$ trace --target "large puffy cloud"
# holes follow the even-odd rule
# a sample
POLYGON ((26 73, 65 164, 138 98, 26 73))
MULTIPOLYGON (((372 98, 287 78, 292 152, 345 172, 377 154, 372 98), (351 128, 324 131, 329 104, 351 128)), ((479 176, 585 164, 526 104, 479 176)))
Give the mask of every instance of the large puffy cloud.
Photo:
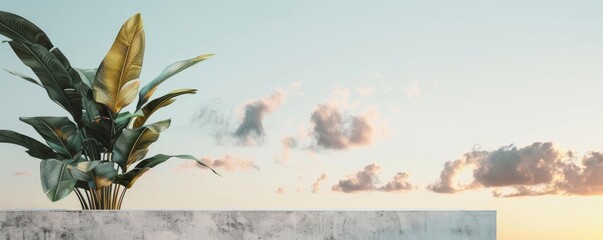
POLYGON ((379 180, 378 175, 382 168, 374 163, 369 165, 365 166, 363 170, 357 172, 353 175, 349 176, 345 179, 340 181, 331 188, 334 191, 349 193, 371 191, 401 192, 411 191, 415 187, 408 182, 409 173, 400 172, 395 175, 393 179, 383 186, 378 186, 379 180))
POLYGON ((311 135, 315 140, 315 147, 318 149, 333 149, 338 150, 358 146, 370 145, 378 135, 382 128, 378 122, 378 115, 374 110, 357 116, 343 114, 338 108, 329 104, 322 104, 317 107, 311 116, 311 121, 313 125, 311 135))
POLYGON ((264 137, 265 133, 263 122, 265 115, 274 111, 283 103, 286 93, 281 90, 276 90, 274 93, 261 99, 248 101, 244 107, 244 115, 240 123, 232 135, 243 145, 254 145, 264 137))
MULTIPOLYGON (((251 170, 252 169, 259 170, 259 169, 253 160, 232 155, 226 153, 225 156, 220 158, 202 157, 201 161, 208 166, 216 170, 221 170, 230 172, 251 170)), ((187 170, 193 168, 197 168, 208 169, 203 167, 197 163, 192 161, 188 161, 182 163, 177 166, 176 171, 182 171, 187 170)))
POLYGON ((484 151, 475 151, 464 154, 461 159, 447 162, 444 167, 438 180, 427 187, 429 190, 440 193, 454 193, 470 189, 483 188, 493 188, 493 196, 500 197, 535 196, 556 194, 563 195, 598 195, 603 194, 603 154, 596 152, 592 152, 583 157, 580 164, 574 162, 574 153, 556 148, 551 142, 542 143, 537 142, 522 148, 511 146, 506 146, 490 152, 484 151), (471 168, 473 180, 467 184, 455 184, 455 176, 464 168, 471 168), (511 189, 511 192, 503 193, 505 189, 511 189))

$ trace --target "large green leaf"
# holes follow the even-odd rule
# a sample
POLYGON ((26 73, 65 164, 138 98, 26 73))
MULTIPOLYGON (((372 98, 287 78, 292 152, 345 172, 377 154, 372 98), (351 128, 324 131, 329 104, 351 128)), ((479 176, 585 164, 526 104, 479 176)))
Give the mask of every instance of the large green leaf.
POLYGON ((153 100, 147 104, 141 109, 137 112, 140 116, 136 117, 133 126, 135 128, 142 126, 155 111, 172 103, 177 99, 173 99, 179 95, 188 94, 195 94, 197 90, 195 89, 180 89, 171 92, 159 98, 153 100))
POLYGON ((24 64, 31 68, 38 77, 51 99, 69 112, 78 123, 81 118, 82 109, 81 106, 81 98, 75 87, 73 86, 70 74, 56 56, 51 53, 45 48, 39 45, 27 45, 19 42, 11 41, 9 43, 14 51, 24 64))
POLYGON ((81 151, 82 143, 82 139, 81 134, 75 124, 65 117, 33 117, 29 118, 21 117, 20 120, 32 126, 46 141, 51 148, 61 155, 67 158, 73 158, 81 151))
POLYGON ((34 44, 38 44, 44 47, 49 50, 53 48, 53 46, 51 42, 45 33, 41 29, 31 22, 24 18, 12 13, 0 11, 0 33, 10 39, 32 45, 34 44))
POLYGON ((159 154, 150 158, 143 160, 136 165, 133 169, 124 174, 117 176, 116 182, 128 188, 131 188, 137 179, 141 176, 147 171, 156 166, 164 162, 173 157, 184 159, 193 160, 202 166, 209 168, 214 174, 220 175, 213 169, 205 164, 200 160, 190 155, 169 155, 159 154))
POLYGON ((136 14, 125 22, 118 34, 111 48, 103 60, 96 75, 93 87, 94 91, 94 99, 99 103, 106 105, 112 112, 115 116, 124 107, 131 103, 136 96, 140 82, 138 80, 142 66, 144 51, 144 33, 142 19, 140 14, 136 14))
POLYGON ((162 73, 141 89, 139 93, 139 100, 137 105, 137 109, 140 109, 144 103, 148 101, 158 86, 160 84, 169 78, 173 76, 187 68, 192 66, 196 64, 213 56, 213 54, 207 54, 201 55, 190 59, 177 62, 170 65, 163 70, 162 73))
POLYGON ((77 180, 85 182, 89 182, 93 181, 93 184, 89 183, 87 186, 93 185, 98 189, 106 187, 112 184, 114 179, 117 174, 117 169, 114 168, 114 163, 109 161, 102 160, 84 161, 86 160, 75 163, 71 163, 67 166, 72 176, 77 180))
POLYGON ((101 143, 104 148, 109 149, 111 148, 113 122, 111 121, 110 114, 106 107, 104 105, 96 103, 92 97, 87 98, 83 99, 83 110, 82 120, 87 137, 90 137, 101 143))
POLYGON ((76 184, 77 180, 71 176, 67 168, 68 164, 72 161, 64 161, 53 159, 49 159, 41 162, 40 169, 42 187, 45 194, 50 200, 54 202, 64 198, 70 194, 73 190, 76 184))
POLYGON ((92 170, 101 163, 101 160, 89 161, 84 160, 86 159, 82 159, 78 162, 68 164, 67 168, 70 172, 73 178, 80 181, 92 181, 94 178, 94 174, 93 176, 92 170))
POLYGON ((98 189, 106 187, 112 184, 114 179, 116 176, 118 172, 117 173, 117 169, 114 168, 114 163, 112 162, 103 162, 93 168, 94 179, 95 185, 98 189))
POLYGON ((117 139, 114 145, 112 154, 113 161, 117 163, 122 169, 125 172, 128 166, 141 159, 146 155, 149 146, 158 139, 160 132, 168 128, 170 124, 170 120, 166 120, 134 129, 124 129, 120 136, 117 139))
POLYGON ((9 143, 19 145, 28 149, 26 152, 31 156, 40 159, 45 160, 51 158, 60 158, 53 150, 44 144, 34 139, 16 132, 8 130, 0 130, 0 142, 9 143))

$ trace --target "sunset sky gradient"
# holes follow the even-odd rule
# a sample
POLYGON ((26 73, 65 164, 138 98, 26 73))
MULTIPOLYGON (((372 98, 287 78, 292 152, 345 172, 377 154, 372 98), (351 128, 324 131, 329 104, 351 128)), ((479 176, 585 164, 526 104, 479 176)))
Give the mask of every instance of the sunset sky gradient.
MULTIPOLYGON (((143 85, 158 74, 169 64, 205 53, 217 54, 212 58, 184 71, 159 87, 157 96, 178 88, 199 88, 197 95, 181 97, 166 110, 157 112, 150 121, 172 118, 172 125, 151 148, 150 154, 192 154, 221 172, 222 178, 178 158, 147 172, 125 196, 124 209, 436 209, 497 210, 497 239, 603 239, 603 58, 603 3, 599 1, 304 1, 147 1, 141 2, 25 1, 5 1, 0 10, 15 13, 36 23, 78 68, 95 68, 100 64, 123 22, 138 11, 142 14, 146 36, 146 48, 141 80, 143 85)), ((1 144, 3 166, 0 170, 0 209, 51 208, 78 208, 75 195, 53 204, 44 197, 39 180, 39 161, 28 156, 21 147, 1 144)), ((19 116, 67 116, 61 108, 50 101, 41 89, 1 70, 0 100, 3 104, 0 129, 11 129, 41 140, 34 130, 18 120, 19 116)), ((0 46, 0 67, 33 75, 17 58, 6 43, 0 46)))

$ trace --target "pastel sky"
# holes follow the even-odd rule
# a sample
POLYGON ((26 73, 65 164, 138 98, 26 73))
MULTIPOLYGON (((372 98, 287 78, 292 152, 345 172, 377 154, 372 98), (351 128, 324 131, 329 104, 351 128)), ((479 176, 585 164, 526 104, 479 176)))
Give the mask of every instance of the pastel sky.
MULTIPOLYGON (((161 72, 168 64, 209 52, 216 56, 185 71, 160 86, 158 94, 181 88, 199 88, 197 95, 183 97, 151 118, 156 121, 172 117, 172 125, 151 148, 150 154, 191 154, 203 159, 222 174, 222 178, 177 158, 146 173, 126 195, 124 209, 461 209, 498 211, 498 239, 603 239, 603 97, 603 4, 599 1, 276 1, 125 1, 84 2, 80 1, 22 1, 4 1, 0 10, 16 13, 36 23, 78 68, 97 68, 123 22, 138 11, 142 14, 146 35, 145 59, 141 77, 143 84, 161 72)), ((21 147, 1 144, 2 162, 0 173, 0 209, 45 208, 78 208, 75 195, 53 204, 44 197, 39 180, 39 161, 28 156, 21 147)), ((37 87, 2 71, 0 75, 1 129, 11 129, 41 140, 34 130, 18 120, 18 116, 63 116, 67 114, 37 87)), ((0 46, 0 67, 32 75, 5 43, 0 46)))

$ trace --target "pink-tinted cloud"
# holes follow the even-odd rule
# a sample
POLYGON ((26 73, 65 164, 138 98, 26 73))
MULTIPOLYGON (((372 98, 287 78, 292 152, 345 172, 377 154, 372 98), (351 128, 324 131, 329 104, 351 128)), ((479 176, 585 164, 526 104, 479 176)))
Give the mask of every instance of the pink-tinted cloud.
POLYGON ((382 187, 380 189, 384 191, 391 192, 406 192, 414 189, 414 186, 410 183, 408 182, 409 174, 404 172, 400 172, 396 174, 392 180, 382 187))
POLYGON ((281 139, 282 148, 281 153, 276 159, 276 162, 283 164, 285 164, 289 162, 291 158, 291 148, 292 148, 296 147, 298 143, 296 139, 291 137, 286 137, 281 139))
POLYGON ((414 186, 408 182, 409 173, 400 172, 394 176, 394 178, 383 186, 378 186, 379 181, 378 179, 378 175, 381 170, 381 167, 375 164, 366 165, 362 171, 359 171, 343 180, 340 180, 337 184, 332 187, 333 191, 348 193, 372 191, 401 192, 406 192, 414 189, 414 186))
POLYGON ((278 187, 275 191, 275 193, 280 194, 284 194, 286 192, 284 187, 278 187))
MULTIPOLYGON (((251 170, 252 169, 259 170, 255 163, 252 159, 248 159, 231 155, 226 153, 225 156, 221 158, 215 158, 205 157, 201 158, 201 161, 210 167, 217 170, 221 170, 230 172, 251 170)), ((195 162, 187 161, 178 165, 176 169, 178 171, 185 171, 192 168, 199 168, 207 170, 207 168, 201 166, 195 162)))
POLYGON ((603 195, 603 154, 598 152, 591 152, 583 157, 580 164, 575 163, 572 151, 564 151, 557 148, 550 142, 544 143, 537 142, 522 148, 511 146, 505 146, 491 152, 483 151, 474 151, 466 154, 460 159, 446 163, 437 182, 428 186, 429 190, 440 193, 454 193, 476 188, 492 188, 494 197, 503 197, 535 196, 546 195, 603 195), (462 186, 454 184, 454 178, 460 170, 469 167, 473 172, 473 182, 462 186), (511 192, 505 191, 511 189, 511 192))
POLYGON ((320 189, 320 186, 321 182, 327 179, 327 175, 326 174, 322 174, 312 185, 312 193, 318 193, 320 189))
POLYGON ((370 111, 366 113, 358 115, 348 115, 344 114, 337 108, 328 104, 324 104, 318 106, 312 114, 311 119, 313 126, 311 134, 315 141, 315 148, 320 149, 329 149, 340 150, 358 146, 364 146, 372 144, 379 135, 383 135, 384 129, 379 118, 379 114, 375 111, 370 111))
POLYGON ((347 179, 341 180, 335 185, 332 188, 333 191, 336 191, 348 193, 357 192, 368 191, 372 191, 378 188, 376 185, 378 182, 378 178, 377 176, 381 169, 378 165, 374 164, 369 165, 365 166, 364 170, 360 171, 353 175, 348 177, 347 179))
POLYGON ((403 92, 406 94, 409 99, 418 98, 420 98, 421 93, 420 90, 419 84, 416 82, 414 82, 403 88, 403 92))
POLYGON ((27 171, 18 171, 11 174, 14 176, 27 176, 31 175, 31 172, 27 171))

